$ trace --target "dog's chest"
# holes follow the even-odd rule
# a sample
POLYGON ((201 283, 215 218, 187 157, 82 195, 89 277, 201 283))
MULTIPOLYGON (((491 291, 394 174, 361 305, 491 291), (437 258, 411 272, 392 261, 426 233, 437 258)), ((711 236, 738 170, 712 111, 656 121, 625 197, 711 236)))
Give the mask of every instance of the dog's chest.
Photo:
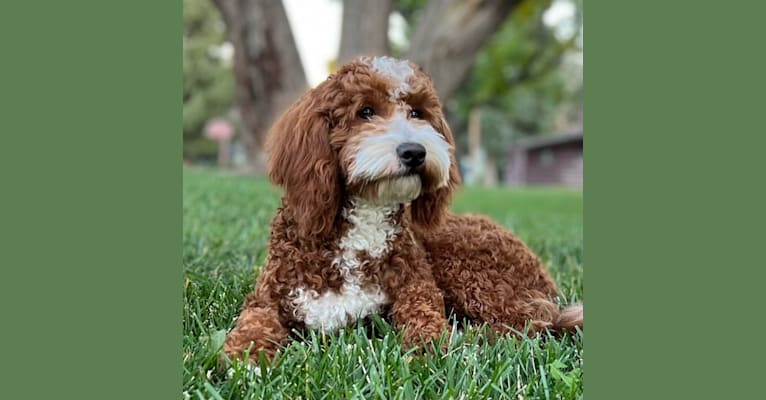
POLYGON ((339 254, 332 262, 331 268, 339 268, 344 279, 343 284, 338 292, 327 289, 322 293, 302 288, 295 289, 293 302, 296 314, 309 328, 330 331, 336 330, 367 316, 379 312, 381 307, 389 302, 388 295, 377 285, 363 284, 360 274, 365 263, 379 259, 389 252, 392 240, 399 234, 399 227, 393 223, 392 214, 396 211, 390 207, 375 206, 356 203, 354 207, 344 210, 343 216, 349 223, 349 229, 341 238, 338 244, 339 254))

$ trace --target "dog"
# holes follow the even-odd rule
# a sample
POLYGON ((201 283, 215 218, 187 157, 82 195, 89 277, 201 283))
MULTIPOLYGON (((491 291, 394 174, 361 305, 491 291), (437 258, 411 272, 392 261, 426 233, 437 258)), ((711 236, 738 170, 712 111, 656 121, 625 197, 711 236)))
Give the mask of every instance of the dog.
POLYGON ((442 106, 429 77, 415 64, 389 57, 362 57, 341 67, 335 74, 303 95, 272 126, 266 144, 270 180, 284 189, 281 205, 272 220, 266 260, 252 293, 246 297, 235 327, 228 333, 223 350, 230 357, 240 357, 248 351, 252 362, 261 351, 269 359, 287 341, 291 330, 315 329, 330 333, 375 313, 385 316, 395 329, 403 331, 403 344, 407 347, 429 342, 444 333, 449 313, 485 324, 502 333, 513 331, 572 330, 582 326, 582 307, 577 305, 561 310, 553 300, 559 291, 537 257, 517 238, 485 217, 452 215, 447 211, 452 194, 460 182, 454 152, 454 139, 442 112, 442 106))

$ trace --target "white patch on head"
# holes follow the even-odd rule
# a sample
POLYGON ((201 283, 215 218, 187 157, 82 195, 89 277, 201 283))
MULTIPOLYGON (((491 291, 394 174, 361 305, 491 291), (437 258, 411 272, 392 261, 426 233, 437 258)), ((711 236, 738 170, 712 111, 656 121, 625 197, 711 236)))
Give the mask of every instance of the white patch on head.
POLYGON ((450 156, 451 145, 429 124, 414 124, 399 114, 395 114, 384 133, 367 137, 362 140, 351 168, 349 179, 350 183, 358 181, 371 180, 406 172, 406 168, 401 165, 396 149, 400 144, 408 142, 422 144, 426 150, 426 156, 425 163, 433 163, 439 171, 442 178, 439 186, 446 186, 449 178, 450 156))
POLYGON ((390 250, 390 242, 400 232, 400 228, 392 224, 391 217, 397 209, 393 207, 376 205, 359 200, 354 200, 352 209, 344 209, 342 216, 352 224, 350 228, 341 239, 339 243, 341 255, 332 261, 333 267, 340 269, 345 281, 339 293, 329 290, 320 295, 316 291, 303 288, 294 289, 291 293, 296 316, 301 318, 308 328, 335 331, 357 320, 379 312, 381 307, 389 302, 388 296, 377 286, 368 286, 362 287, 358 273, 363 262, 358 256, 361 251, 366 251, 369 258, 380 258, 390 250))
POLYGON ((383 56, 381 57, 366 57, 361 60, 371 67, 375 72, 393 80, 396 86, 389 91, 389 95, 392 100, 396 100, 411 89, 407 82, 408 78, 414 74, 413 69, 406 60, 399 60, 391 57, 383 56))

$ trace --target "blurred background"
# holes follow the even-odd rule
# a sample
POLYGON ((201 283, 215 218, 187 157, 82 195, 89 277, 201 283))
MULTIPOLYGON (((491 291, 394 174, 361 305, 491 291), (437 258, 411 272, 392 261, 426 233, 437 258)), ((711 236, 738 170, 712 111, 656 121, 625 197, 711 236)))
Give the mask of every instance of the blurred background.
POLYGON ((273 120, 304 91, 325 79, 337 66, 359 55, 386 54, 415 61, 431 76, 444 105, 447 117, 457 141, 457 156, 465 185, 552 186, 582 187, 583 6, 580 0, 183 0, 183 152, 185 165, 208 165, 243 174, 263 175, 265 171, 264 137, 273 120))

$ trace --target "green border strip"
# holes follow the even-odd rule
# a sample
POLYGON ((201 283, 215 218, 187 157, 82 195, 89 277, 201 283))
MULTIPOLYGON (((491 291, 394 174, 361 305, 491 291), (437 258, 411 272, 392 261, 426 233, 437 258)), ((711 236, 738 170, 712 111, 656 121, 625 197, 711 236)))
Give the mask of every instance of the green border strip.
POLYGON ((0 303, 3 309, 2 398, 179 398, 181 383, 181 111, 181 1, 133 1, 119 2, 81 1, 73 2, 0 2, 0 84, 2 205, 0 209, 0 303))
POLYGON ((584 389, 588 399, 707 398, 758 398, 764 352, 760 340, 763 324, 763 255, 763 196, 764 100, 764 2, 724 2, 590 2, 587 8, 586 61, 584 233, 586 351, 584 389))

